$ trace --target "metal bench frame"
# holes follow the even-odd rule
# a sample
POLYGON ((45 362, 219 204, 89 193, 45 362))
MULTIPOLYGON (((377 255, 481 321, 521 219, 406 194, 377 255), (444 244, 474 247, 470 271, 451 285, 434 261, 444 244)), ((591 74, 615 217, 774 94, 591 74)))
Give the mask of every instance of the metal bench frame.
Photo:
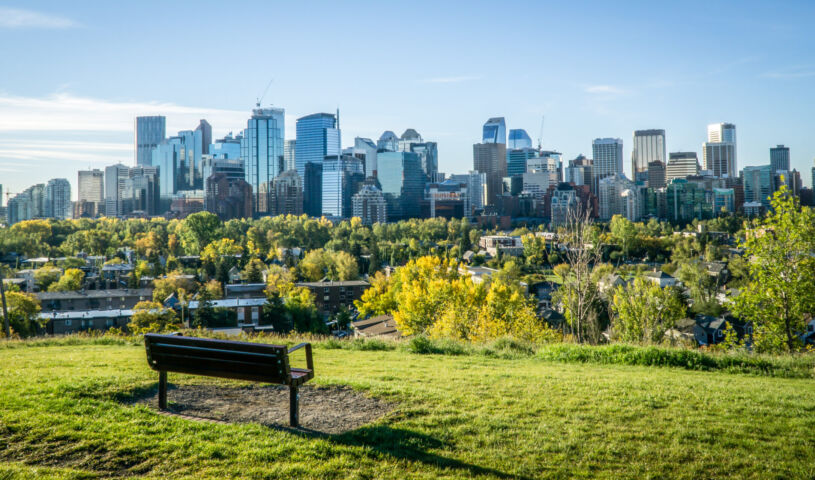
POLYGON ((148 365, 154 370, 159 372, 158 406, 160 410, 167 410, 167 373, 172 372, 260 382, 285 385, 289 386, 290 400, 290 425, 296 428, 299 424, 299 398, 298 387, 314 377, 314 371, 311 345, 303 342, 287 350, 286 346, 193 337, 185 337, 178 334, 145 334, 144 338, 148 365), (305 349, 307 369, 291 368, 288 355, 300 349, 305 349))

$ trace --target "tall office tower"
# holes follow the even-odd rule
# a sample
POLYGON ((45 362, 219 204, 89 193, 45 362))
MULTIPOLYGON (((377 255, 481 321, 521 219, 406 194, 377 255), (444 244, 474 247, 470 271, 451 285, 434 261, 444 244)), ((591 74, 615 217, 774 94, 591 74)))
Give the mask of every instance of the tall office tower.
POLYGON ((199 155, 208 154, 210 153, 209 149, 212 142, 212 128, 206 119, 201 119, 195 130, 196 146, 200 148, 200 152, 199 155))
POLYGON ((482 143, 486 144, 495 143, 506 145, 507 138, 505 121, 504 117, 494 117, 489 119, 483 126, 482 143))
POLYGON ((294 215, 298 216, 303 214, 303 191, 302 180, 295 170, 291 169, 284 172, 276 178, 273 183, 273 215, 294 215))
POLYGON ((552 151, 541 151, 537 156, 532 158, 527 161, 527 172, 533 172, 540 173, 547 172, 550 176, 550 183, 554 184, 561 182, 563 178, 562 159, 562 155, 560 152, 552 151))
POLYGON ((328 156, 323 160, 322 190, 322 215, 331 217, 350 218, 353 213, 352 197, 359 189, 365 178, 362 160, 348 155, 328 156))
POLYGON ((599 197, 600 219, 609 220, 615 215, 622 215, 633 222, 640 218, 639 209, 640 204, 635 184, 622 174, 618 173, 613 175, 602 178, 599 182, 599 197))
MULTIPOLYGON (((812 190, 815 191, 815 166, 813 166, 811 170, 811 182, 812 190)), ((815 163, 815 160, 812 161, 815 163)))
POLYGON ((438 151, 436 142, 423 142, 421 143, 414 143, 410 144, 409 152, 416 153, 420 158, 420 162, 427 181, 430 182, 436 180, 438 173, 438 151))
POLYGON ((71 218, 72 214, 71 193, 71 187, 68 179, 50 179, 46 185, 45 190, 44 214, 46 218, 66 219, 71 218))
POLYGON ((648 164, 654 161, 660 161, 664 166, 666 158, 665 129, 651 129, 649 130, 637 130, 633 132, 632 159, 632 177, 635 182, 648 180, 648 164))
POLYGON ((119 180, 120 200, 120 210, 119 215, 130 215, 147 216, 159 214, 160 197, 158 168, 153 166, 138 166, 128 169, 127 177, 119 180))
POLYGON ((727 142, 704 142, 703 148, 704 169, 712 172, 714 177, 721 178, 734 178, 736 175, 735 150, 735 144, 727 142))
POLYGON ((364 161, 365 173, 366 177, 372 177, 376 178, 377 174, 377 145, 370 139, 366 138, 356 137, 354 140, 354 147, 351 148, 354 156, 364 161))
POLYGON ((482 143, 473 145, 474 169, 479 172, 485 173, 487 178, 486 201, 488 205, 494 205, 497 197, 503 193, 503 179, 507 174, 507 162, 506 147, 505 143, 482 143))
POLYGON ((761 203, 764 208, 770 208, 770 198, 773 188, 773 173, 771 165, 765 165, 761 166, 750 166, 744 167, 742 171, 744 191, 744 203, 756 202, 761 203))
POLYGON ((104 172, 98 169, 91 170, 82 170, 78 171, 78 200, 77 202, 80 206, 77 217, 82 216, 86 216, 95 217, 103 213, 105 197, 104 196, 104 172))
POLYGON ((9 199, 7 205, 7 219, 9 226, 21 221, 44 217, 45 195, 45 184, 36 184, 26 189, 22 192, 9 199))
POLYGON ((387 223, 387 203, 384 195, 380 189, 376 187, 373 182, 366 181, 358 193, 353 196, 353 216, 361 219, 363 224, 370 225, 377 223, 387 223))
POLYGON ((411 151, 410 148, 412 144, 417 143, 423 143, 424 141, 420 134, 416 130, 412 128, 407 128, 399 139, 397 146, 398 151, 411 151))
POLYGON ((3 187, 1 183, 0 185, 0 207, 4 206, 3 205, 3 187))
POLYGON ((136 165, 151 165, 152 157, 151 151, 166 138, 166 120, 164 116, 144 116, 135 118, 135 134, 134 143, 136 159, 136 165))
POLYGON ((388 130, 384 132, 380 137, 377 142, 377 149, 380 151, 398 151, 399 137, 393 132, 388 130))
POLYGON ((784 145, 778 145, 774 148, 770 148, 770 161, 773 172, 781 170, 790 171, 790 152, 789 147, 785 147, 784 145))
POLYGON ((599 180, 606 177, 623 173, 623 143, 621 139, 617 138, 597 138, 592 142, 593 160, 593 166, 592 193, 597 194, 599 186, 599 180))
POLYGON ((316 113, 298 119, 296 125, 296 146, 295 155, 296 169, 299 175, 304 176, 306 163, 321 164, 326 156, 333 156, 340 155, 340 132, 336 115, 327 113, 316 113))
POLYGON ((670 183, 674 179, 678 178, 682 179, 691 176, 699 175, 700 168, 696 152, 671 152, 666 167, 666 183, 670 183))
POLYGON ((511 129, 509 132, 509 136, 507 148, 509 150, 532 148, 532 141, 530 137, 527 132, 523 129, 511 129))
POLYGON ((252 218, 252 187, 242 178, 237 179, 231 178, 226 173, 213 173, 207 178, 205 190, 204 209, 217 215, 223 221, 238 218, 252 218))
POLYGON ((421 202, 424 190, 424 173, 421 167, 421 160, 418 154, 410 152, 378 152, 379 171, 378 176, 382 191, 388 203, 388 215, 389 221, 397 221, 403 219, 418 217, 420 213, 421 202))
POLYGON ((651 188, 662 188, 666 186, 666 165, 662 161, 656 160, 648 163, 647 177, 648 187, 651 188))
POLYGON ((296 150, 296 139, 290 139, 284 141, 284 171, 292 170, 296 170, 296 162, 295 158, 296 150))
POLYGON ((708 136, 707 141, 703 146, 703 162, 705 170, 713 170, 714 176, 734 178, 737 176, 737 157, 736 128, 734 124, 726 123, 712 124, 707 126, 707 130, 708 136))
POLYGON ((209 145, 207 153, 213 158, 218 159, 241 159, 241 144, 242 136, 240 135, 234 137, 231 132, 221 139, 217 139, 210 145, 209 145))
POLYGON ((304 213, 310 216, 318 217, 322 215, 322 174, 323 164, 319 163, 307 162, 305 170, 305 174, 303 178, 303 207, 304 213))
POLYGON ((248 121, 241 142, 241 159, 243 160, 246 174, 245 179, 252 187, 254 196, 253 203, 253 215, 257 216, 268 214, 270 205, 269 196, 273 181, 283 170, 284 136, 285 123, 284 118, 285 113, 283 108, 253 108, 252 116, 248 121))
POLYGON ((584 155, 580 154, 575 159, 569 160, 568 166, 565 170, 565 176, 564 181, 567 183, 572 183, 577 186, 585 185, 589 187, 592 183, 593 173, 593 159, 587 159, 584 155))
MULTIPOLYGON (((529 147, 523 148, 515 148, 507 150, 507 175, 511 177, 517 175, 521 175, 527 172, 529 160, 538 157, 539 151, 536 149, 529 147)), ((513 142, 510 139, 510 146, 513 142)))
POLYGON ((129 176, 129 168, 121 164, 105 167, 105 210, 104 214, 108 217, 117 217, 122 215, 122 199, 120 183, 129 176))
POLYGON ((456 174, 450 175, 449 180, 459 183, 463 183, 467 185, 467 190, 469 198, 468 203, 470 207, 470 211, 464 213, 471 216, 475 210, 482 210, 486 204, 487 180, 486 174, 478 171, 471 171, 466 174, 456 174))

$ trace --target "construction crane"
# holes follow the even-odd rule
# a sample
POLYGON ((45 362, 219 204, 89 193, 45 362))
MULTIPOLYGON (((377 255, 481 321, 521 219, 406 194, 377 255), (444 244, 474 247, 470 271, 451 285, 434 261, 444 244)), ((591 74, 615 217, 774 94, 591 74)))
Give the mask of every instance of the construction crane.
POLYGON ((261 103, 263 99, 266 95, 273 82, 273 78, 272 78, 267 85, 263 93, 260 97, 257 98, 256 104, 257 108, 261 108, 261 103))

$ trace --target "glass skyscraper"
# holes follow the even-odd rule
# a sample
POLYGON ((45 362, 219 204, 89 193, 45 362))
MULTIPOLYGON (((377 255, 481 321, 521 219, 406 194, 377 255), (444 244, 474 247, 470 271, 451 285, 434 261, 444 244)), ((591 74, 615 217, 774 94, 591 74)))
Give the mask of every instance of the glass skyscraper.
POLYGON ((305 177, 305 164, 310 163, 321 164, 326 156, 335 156, 340 155, 340 135, 336 115, 327 113, 316 113, 298 119, 296 125, 296 138, 295 161, 297 172, 301 177, 305 177))
POLYGON ((241 142, 241 155, 246 171, 245 180, 252 186, 254 198, 253 203, 254 215, 268 214, 270 210, 270 203, 269 199, 273 180, 283 171, 284 155, 284 108, 258 108, 253 110, 252 116, 248 121, 241 142))
POLYGON ((379 152, 377 157, 378 165, 378 179, 381 185, 381 189, 386 198, 389 221, 396 221, 407 218, 418 217, 420 212, 420 205, 424 191, 424 173, 422 169, 420 155, 410 152, 379 152))
POLYGON ((523 129, 513 129, 509 131, 509 140, 507 148, 512 150, 521 149, 532 148, 532 141, 530 137, 527 132, 523 129))
POLYGON ((593 141, 592 147, 593 157, 593 179, 592 190, 596 195, 599 191, 599 180, 606 177, 619 174, 623 174, 623 143, 621 139, 617 138, 598 138, 593 141))
POLYGON ((778 145, 775 147, 770 149, 770 159, 773 172, 781 170, 787 171, 790 170, 790 148, 783 145, 778 145))
POLYGON ((666 159, 665 130, 659 129, 652 129, 650 130, 636 130, 633 134, 632 159, 632 177, 634 181, 648 181, 648 169, 651 162, 658 161, 665 165, 666 159))
POLYGON ((136 159, 136 165, 151 165, 152 157, 152 149, 164 140, 166 136, 166 120, 164 116, 144 116, 135 118, 135 134, 134 143, 136 159))
POLYGON ((353 211, 352 199, 365 179, 362 159, 347 155, 328 156, 323 160, 322 179, 322 214, 326 216, 348 218, 352 217, 353 211))
POLYGON ((494 117, 489 119, 483 126, 482 143, 496 143, 505 144, 507 143, 506 126, 504 117, 494 117))

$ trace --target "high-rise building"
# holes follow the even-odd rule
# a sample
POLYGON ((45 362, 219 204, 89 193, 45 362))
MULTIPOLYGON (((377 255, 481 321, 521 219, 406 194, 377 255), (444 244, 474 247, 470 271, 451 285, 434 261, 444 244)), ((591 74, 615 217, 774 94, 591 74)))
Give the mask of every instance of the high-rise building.
POLYGON ((241 178, 231 178, 227 174, 218 172, 210 175, 206 182, 204 205, 205 210, 215 214, 223 221, 238 218, 251 218, 253 213, 252 204, 253 195, 251 185, 241 178))
POLYGON ((412 128, 407 128, 399 139, 397 146, 398 151, 411 151, 411 145, 417 143, 423 143, 424 141, 420 134, 416 130, 412 128))
POLYGON ((712 192, 706 190, 702 184, 677 178, 671 181, 667 186, 665 192, 665 210, 669 221, 676 223, 686 223, 696 219, 708 219, 713 218, 714 212, 712 192))
POLYGON ((486 204, 487 180, 486 174, 478 171, 470 171, 466 174, 453 174, 448 179, 454 182, 466 184, 467 187, 469 211, 465 212, 466 215, 472 215, 474 211, 483 209, 486 204))
POLYGON ((705 170, 711 170, 716 177, 722 177, 735 178, 737 175, 737 153, 736 128, 734 124, 726 123, 712 124, 707 126, 707 130, 708 136, 707 141, 703 146, 703 162, 705 170))
POLYGON ((550 221, 553 226, 559 226, 566 225, 571 217, 577 212, 579 201, 574 186, 567 183, 561 182, 552 192, 550 202, 550 221))
POLYGON ((392 131, 389 130, 384 132, 380 137, 377 142, 377 149, 380 151, 398 151, 399 137, 392 131))
POLYGON ((597 194, 599 190, 599 180, 606 177, 623 174, 623 141, 618 138, 597 138, 592 142, 593 162, 593 176, 592 183, 593 193, 597 194))
POLYGON ((210 153, 209 149, 212 142, 212 127, 205 119, 201 119, 198 125, 194 131, 195 137, 195 142, 197 150, 197 154, 199 155, 198 163, 200 166, 200 155, 208 154, 210 153))
POLYGON ((718 215, 719 213, 726 212, 731 213, 735 211, 735 193, 733 188, 713 188, 713 199, 714 215, 718 215))
POLYGON ((378 152, 379 174, 378 178, 383 193, 388 203, 388 213, 389 221, 397 221, 403 219, 418 217, 420 212, 420 203, 423 197, 424 185, 424 173, 421 167, 421 161, 419 155, 411 152, 378 152))
POLYGON ((564 181, 579 186, 583 185, 590 186, 592 185, 593 172, 593 160, 585 157, 584 155, 580 154, 575 159, 569 160, 568 166, 565 170, 565 176, 564 181))
POLYGON ((296 142, 295 159, 298 175, 305 176, 305 164, 310 163, 321 164, 326 156, 336 156, 341 154, 340 139, 340 133, 337 118, 334 114, 324 113, 317 113, 298 118, 296 125, 296 142))
POLYGON ((469 196, 466 183, 461 183, 450 180, 446 180, 442 182, 433 182, 425 184, 424 198, 422 202, 422 218, 429 218, 443 217, 448 219, 459 218, 470 215, 471 208, 469 204, 469 196))
POLYGON ((296 170, 292 169, 284 172, 275 179, 273 185, 273 215, 294 215, 298 216, 303 214, 303 191, 302 180, 296 170))
POLYGON ((497 196, 502 194, 503 188, 503 179, 507 174, 507 159, 505 143, 493 142, 491 143, 482 143, 473 145, 474 165, 474 169, 479 172, 486 174, 487 180, 486 203, 494 206, 497 196))
POLYGON ((323 162, 322 185, 322 214, 329 217, 350 218, 353 214, 352 197, 359 189, 365 178, 362 161, 356 157, 345 155, 326 156, 323 162))
POLYGON ((6 210, 8 224, 12 225, 21 221, 44 217, 45 191, 45 184, 37 184, 28 188, 22 192, 10 198, 7 203, 6 210))
POLYGON ((682 179, 691 176, 698 175, 700 169, 697 154, 694 152, 670 152, 668 162, 666 166, 666 183, 670 183, 671 180, 678 178, 682 179))
POLYGON ((296 139, 285 140, 284 147, 284 171, 292 170, 296 170, 296 139))
POLYGON ((418 154, 420 158, 420 162, 427 181, 433 181, 437 178, 438 170, 438 157, 437 142, 422 142, 420 143, 411 143, 408 151, 418 154))
POLYGON ((71 218, 72 214, 71 193, 71 186, 67 179, 62 178, 58 179, 52 179, 47 182, 45 189, 44 214, 46 218, 66 219, 71 218))
MULTIPOLYGON (((539 151, 530 147, 525 147, 523 148, 514 148, 507 150, 507 175, 511 177, 512 176, 521 175, 527 172, 527 165, 529 160, 538 156, 539 151)), ((510 145, 512 145, 514 141, 510 140, 510 145)), ((514 132, 515 130, 510 131, 514 132)))
POLYGON ((152 159, 152 149, 164 140, 166 136, 166 120, 164 116, 144 116, 135 118, 135 129, 134 145, 136 165, 151 165, 152 159))
POLYGON ((632 221, 637 221, 640 217, 640 202, 638 196, 638 191, 635 184, 621 173, 601 178, 598 185, 599 199, 600 219, 609 220, 615 215, 621 215, 632 221))
POLYGON ((121 192, 122 183, 129 175, 129 168, 121 164, 105 167, 105 210, 104 214, 109 217, 117 217, 122 215, 122 190, 121 192))
POLYGON ((252 115, 248 122, 241 141, 241 159, 243 160, 246 174, 244 179, 252 186, 253 194, 253 215, 257 216, 269 213, 270 204, 269 198, 273 180, 283 171, 285 115, 284 108, 258 108, 252 110, 252 115))
POLYGON ((765 165, 761 166, 746 166, 742 171, 742 178, 744 189, 744 203, 756 202, 760 203, 767 209, 770 205, 770 198, 773 192, 773 173, 771 165, 765 165))
POLYGON ((82 170, 78 171, 78 199, 77 203, 82 206, 79 210, 77 217, 84 216, 95 217, 104 213, 105 196, 104 193, 104 172, 98 169, 91 170, 82 170))
POLYGON ((492 117, 484 124, 482 134, 482 143, 486 144, 497 143, 506 145, 507 141, 506 126, 504 117, 492 117))
POLYGON ((387 203, 384 195, 380 189, 376 187, 371 179, 366 181, 358 193, 353 196, 353 216, 361 219, 363 224, 370 225, 376 223, 387 223, 387 203))
POLYGON ((790 148, 783 145, 778 145, 775 147, 770 149, 770 163, 773 171, 776 172, 780 170, 790 170, 790 148))
POLYGON ((322 215, 322 179, 323 163, 318 163, 308 162, 305 167, 305 175, 303 178, 303 207, 304 213, 310 216, 318 217, 322 215))
POLYGON ((666 186, 666 165, 662 161, 656 160, 648 163, 647 176, 648 187, 653 188, 662 188, 666 186))
POLYGON ((532 141, 530 137, 527 132, 523 129, 511 129, 509 132, 509 136, 507 148, 508 150, 531 149, 532 147, 532 141))
POLYGON ((207 153, 214 159, 241 159, 241 145, 242 135, 234 137, 231 132, 222 139, 216 139, 215 142, 210 145, 207 153))
POLYGON ((550 176, 550 183, 555 184, 563 181, 562 166, 562 153, 554 151, 541 151, 537 156, 527 160, 527 172, 532 173, 542 173, 547 172, 550 176))
POLYGON ((632 176, 634 181, 648 181, 648 167, 651 162, 660 161, 664 166, 666 158, 665 129, 651 129, 649 130, 637 130, 633 132, 632 159, 632 176))
POLYGON ((159 214, 160 194, 158 168, 153 166, 137 166, 127 169, 127 177, 119 179, 119 190, 120 194, 119 209, 119 216, 138 216, 143 217, 159 214))
POLYGON ((352 147, 352 155, 364 161, 365 173, 366 177, 371 177, 376 178, 377 174, 377 146, 371 139, 359 137, 354 138, 354 147, 352 147))
POLYGON ((736 173, 735 152, 735 144, 728 142, 705 142, 703 145, 703 151, 704 169, 712 172, 713 176, 720 178, 734 178, 736 173))

